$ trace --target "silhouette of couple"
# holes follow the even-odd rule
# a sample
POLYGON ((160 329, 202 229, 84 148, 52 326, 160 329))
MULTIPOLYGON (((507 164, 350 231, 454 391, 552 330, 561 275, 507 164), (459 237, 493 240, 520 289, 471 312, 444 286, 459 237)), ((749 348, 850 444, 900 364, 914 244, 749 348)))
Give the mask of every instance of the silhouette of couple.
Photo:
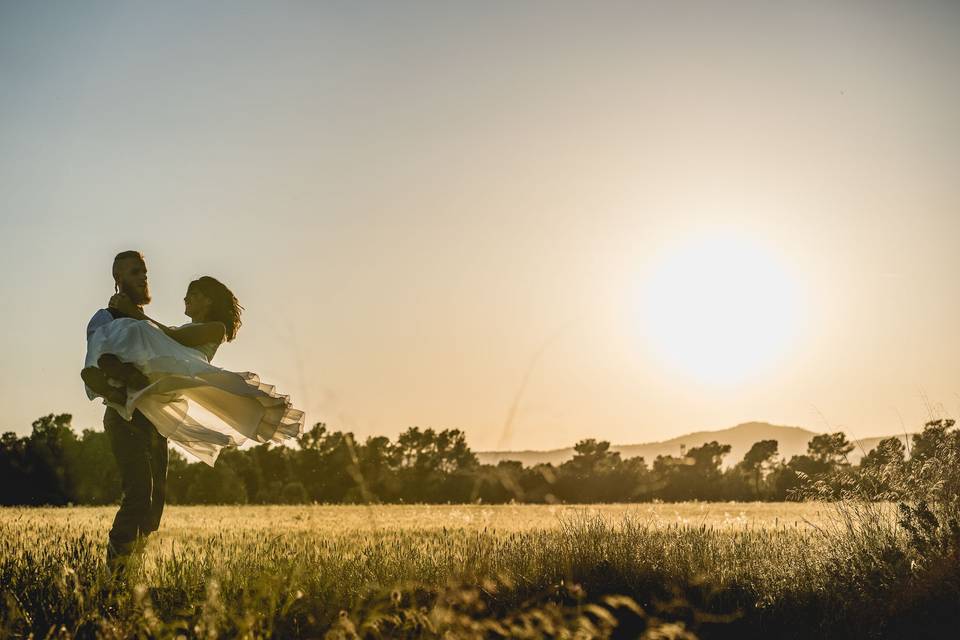
POLYGON ((107 563, 113 576, 121 573, 133 551, 142 549, 148 535, 158 529, 165 501, 168 439, 173 441, 212 467, 222 448, 239 446, 248 440, 277 443, 302 433, 305 414, 292 407, 288 396, 278 394, 251 372, 229 372, 210 363, 220 345, 236 338, 242 309, 233 293, 217 279, 205 275, 189 283, 184 299, 184 311, 191 321, 178 327, 165 325, 147 316, 142 309, 151 301, 145 259, 138 251, 123 251, 114 258, 112 269, 115 291, 107 307, 96 311, 87 327, 87 354, 81 374, 89 399, 101 398, 106 406, 103 425, 120 472, 123 496, 107 542, 107 563))

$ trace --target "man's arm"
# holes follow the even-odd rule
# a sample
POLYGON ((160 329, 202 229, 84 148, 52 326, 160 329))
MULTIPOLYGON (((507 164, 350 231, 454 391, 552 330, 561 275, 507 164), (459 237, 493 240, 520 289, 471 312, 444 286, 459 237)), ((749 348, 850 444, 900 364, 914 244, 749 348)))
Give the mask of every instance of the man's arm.
MULTIPOLYGON (((86 328, 86 333, 88 344, 88 352, 89 350, 89 341, 98 328, 115 319, 108 309, 100 309, 93 315, 86 328)), ((93 373, 89 371, 90 363, 85 363, 85 368, 81 373, 81 377, 84 381, 86 394, 89 400, 94 400, 99 396, 91 388, 88 383, 88 380, 92 380, 91 376, 93 373)))
POLYGON ((93 315, 88 323, 86 330, 87 339, 89 340, 98 328, 111 321, 115 318, 108 309, 100 309, 93 315))

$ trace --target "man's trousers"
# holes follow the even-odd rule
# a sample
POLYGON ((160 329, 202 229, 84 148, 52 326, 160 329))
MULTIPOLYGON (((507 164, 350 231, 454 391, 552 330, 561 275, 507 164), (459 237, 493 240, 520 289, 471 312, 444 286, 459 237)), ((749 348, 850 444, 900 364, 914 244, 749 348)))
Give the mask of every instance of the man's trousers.
POLYGON ((107 555, 122 556, 129 555, 135 543, 158 529, 164 506, 168 456, 167 439, 159 434, 155 428, 142 413, 136 410, 130 422, 124 421, 114 409, 108 408, 104 416, 104 427, 119 470, 123 494, 121 503, 109 534, 109 540, 112 551, 107 555))

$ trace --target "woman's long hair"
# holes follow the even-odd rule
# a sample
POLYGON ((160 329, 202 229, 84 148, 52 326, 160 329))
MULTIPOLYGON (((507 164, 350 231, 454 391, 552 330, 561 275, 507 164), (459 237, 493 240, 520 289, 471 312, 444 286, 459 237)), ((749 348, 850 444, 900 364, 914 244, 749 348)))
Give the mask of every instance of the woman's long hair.
POLYGON ((189 283, 188 291, 196 289, 212 301, 207 319, 222 322, 226 328, 225 341, 233 341, 242 323, 240 318, 243 308, 234 295, 227 287, 215 278, 208 276, 203 276, 189 283))

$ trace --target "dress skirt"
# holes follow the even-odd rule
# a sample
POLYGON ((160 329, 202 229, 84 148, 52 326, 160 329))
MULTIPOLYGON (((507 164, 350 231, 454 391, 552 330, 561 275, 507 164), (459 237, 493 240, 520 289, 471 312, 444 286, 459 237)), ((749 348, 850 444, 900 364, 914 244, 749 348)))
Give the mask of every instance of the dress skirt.
POLYGON ((85 367, 96 366, 100 355, 107 353, 114 354, 122 361, 131 363, 146 375, 149 385, 138 391, 128 389, 127 403, 122 406, 104 400, 128 421, 137 409, 146 416, 158 432, 212 467, 223 447, 236 447, 248 441, 279 443, 303 433, 304 413, 292 407, 288 396, 276 393, 273 386, 262 383, 256 374, 249 372, 232 372, 212 365, 202 351, 179 344, 150 321, 127 318, 118 318, 99 327, 89 339, 85 367))

